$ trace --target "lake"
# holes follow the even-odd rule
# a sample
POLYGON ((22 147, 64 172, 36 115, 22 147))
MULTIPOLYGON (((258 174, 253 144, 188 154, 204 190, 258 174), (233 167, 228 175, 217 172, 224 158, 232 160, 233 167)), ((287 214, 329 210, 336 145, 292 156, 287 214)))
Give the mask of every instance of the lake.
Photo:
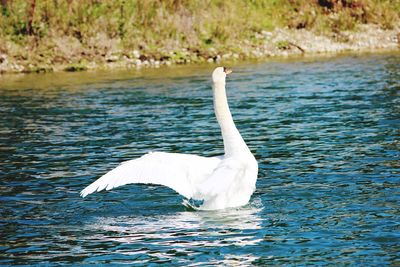
POLYGON ((150 151, 163 151, 213 156, 223 154, 222 138, 213 112, 210 74, 216 65, 186 66, 146 70, 18 75, 0 77, 0 213, 0 265, 49 265, 108 264, 138 266, 270 266, 326 265, 375 266, 400 266, 400 54, 376 54, 252 62, 233 65, 234 72, 227 79, 227 89, 230 106, 236 125, 259 163, 257 188, 248 205, 241 208, 218 211, 189 211, 182 204, 183 198, 170 189, 158 186, 130 185, 80 198, 79 191, 122 161, 138 157, 150 151))

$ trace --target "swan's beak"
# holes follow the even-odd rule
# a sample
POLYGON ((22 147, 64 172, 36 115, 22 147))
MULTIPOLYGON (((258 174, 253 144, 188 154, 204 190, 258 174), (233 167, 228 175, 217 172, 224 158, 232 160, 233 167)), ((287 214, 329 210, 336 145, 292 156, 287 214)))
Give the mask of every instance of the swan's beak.
POLYGON ((224 67, 224 71, 227 75, 233 72, 232 71, 232 70, 228 68, 224 67))

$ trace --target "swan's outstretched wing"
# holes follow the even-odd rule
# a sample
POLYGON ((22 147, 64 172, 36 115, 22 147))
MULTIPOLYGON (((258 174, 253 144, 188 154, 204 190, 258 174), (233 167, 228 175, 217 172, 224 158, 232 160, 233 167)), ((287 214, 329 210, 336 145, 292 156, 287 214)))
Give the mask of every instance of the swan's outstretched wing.
POLYGON ((159 152, 151 152, 137 159, 124 162, 114 169, 104 175, 81 191, 81 196, 84 197, 91 193, 105 189, 109 190, 116 187, 128 184, 136 183, 151 184, 157 184, 169 187, 185 197, 190 198, 196 194, 196 185, 202 182, 206 177, 210 175, 220 162, 220 158, 216 157, 202 157, 195 155, 171 153, 159 152))

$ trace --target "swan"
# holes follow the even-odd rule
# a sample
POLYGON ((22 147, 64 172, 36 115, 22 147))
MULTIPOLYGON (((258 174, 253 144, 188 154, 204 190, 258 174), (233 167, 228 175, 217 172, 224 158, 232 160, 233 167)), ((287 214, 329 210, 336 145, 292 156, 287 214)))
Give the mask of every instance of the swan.
POLYGON ((206 210, 215 210, 242 206, 247 204, 255 189, 258 172, 258 165, 256 160, 237 129, 234 122, 228 105, 225 86, 226 78, 232 71, 224 67, 218 67, 212 72, 213 89, 214 111, 221 130, 224 146, 225 155, 213 157, 205 157, 189 154, 158 152, 150 152, 139 158, 123 162, 118 166, 104 175, 81 191, 81 196, 85 197, 89 194, 106 189, 109 190, 123 185, 136 183, 143 184, 155 184, 169 187, 187 199, 201 200, 203 204, 195 209, 206 210))

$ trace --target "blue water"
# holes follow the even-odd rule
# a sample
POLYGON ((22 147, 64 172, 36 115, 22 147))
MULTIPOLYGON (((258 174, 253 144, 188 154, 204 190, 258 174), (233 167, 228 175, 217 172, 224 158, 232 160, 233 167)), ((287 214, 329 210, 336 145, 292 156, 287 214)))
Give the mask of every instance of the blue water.
POLYGON ((248 205, 238 209, 208 212, 186 211, 181 197, 166 187, 131 185, 81 198, 79 191, 122 161, 140 156, 149 151, 167 151, 212 156, 222 154, 223 148, 218 125, 213 115, 210 76, 214 65, 181 67, 144 71, 6 76, 0 78, 0 237, 0 265, 31 265, 124 264, 140 266, 240 266, 259 265, 296 266, 300 265, 335 266, 400 266, 400 53, 311 59, 286 60, 236 65, 227 85, 229 101, 236 124, 258 161, 260 167, 256 191, 248 205))

